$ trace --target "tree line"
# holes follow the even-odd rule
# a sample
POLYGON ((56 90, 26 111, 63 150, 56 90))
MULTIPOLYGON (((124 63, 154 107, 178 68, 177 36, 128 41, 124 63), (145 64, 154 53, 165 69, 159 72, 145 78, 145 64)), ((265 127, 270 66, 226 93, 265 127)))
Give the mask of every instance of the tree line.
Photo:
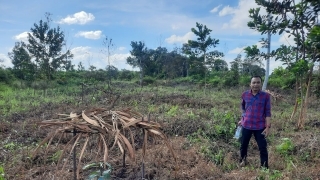
MULTIPOLYGON (((29 84, 38 80, 50 81, 55 80, 67 72, 87 74, 98 79, 107 79, 123 77, 132 78, 139 76, 139 81, 141 85, 144 78, 168 79, 187 78, 194 82, 218 84, 233 86, 240 84, 242 78, 254 75, 264 76, 266 71, 263 65, 266 58, 273 57, 288 66, 284 69, 276 69, 270 79, 270 85, 275 85, 279 87, 305 87, 308 94, 302 97, 308 97, 315 74, 313 70, 319 59, 319 36, 320 28, 318 24, 319 1, 315 0, 303 0, 296 4, 294 0, 279 1, 255 0, 260 7, 248 10, 250 19, 247 26, 263 34, 277 34, 287 33, 294 38, 295 44, 288 46, 282 45, 268 55, 255 45, 245 47, 243 56, 239 55, 230 63, 230 68, 224 58, 224 54, 214 49, 219 45, 219 39, 212 38, 210 34, 212 30, 205 25, 198 23, 191 30, 196 36, 196 40, 190 40, 179 48, 169 51, 164 47, 149 49, 143 41, 132 41, 130 44, 132 48, 130 52, 131 56, 127 58, 127 63, 133 67, 138 68, 139 72, 128 72, 128 70, 120 70, 109 64, 104 70, 93 66, 85 69, 81 62, 77 65, 72 64, 73 56, 66 44, 64 32, 59 27, 51 28, 51 13, 45 13, 46 19, 34 24, 28 36, 28 43, 16 42, 12 52, 8 53, 13 65, 13 68, 1 68, 0 80, 4 81, 10 75, 29 84), (288 78, 281 82, 276 74, 288 74, 288 78), (268 15, 261 14, 260 8, 266 9, 268 15)), ((109 48, 112 39, 105 38, 104 45, 109 48)), ((262 38, 263 48, 268 47, 268 39, 262 38)), ((108 58, 110 53, 108 50, 108 58)))

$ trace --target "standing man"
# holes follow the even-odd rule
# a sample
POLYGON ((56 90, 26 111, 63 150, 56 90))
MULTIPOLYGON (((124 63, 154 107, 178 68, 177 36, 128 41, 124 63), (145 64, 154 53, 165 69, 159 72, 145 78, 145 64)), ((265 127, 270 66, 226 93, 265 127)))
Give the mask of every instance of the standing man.
POLYGON ((253 134, 257 143, 259 148, 260 154, 261 167, 268 168, 268 158, 267 143, 266 138, 269 134, 271 114, 271 109, 270 94, 265 92, 261 91, 261 85, 262 80, 260 76, 252 76, 250 86, 252 90, 245 91, 242 95, 242 101, 241 105, 242 113, 242 119, 237 123, 242 126, 242 132, 240 152, 241 157, 240 162, 240 166, 245 166, 247 162, 246 160, 248 147, 249 142, 252 135, 253 134))

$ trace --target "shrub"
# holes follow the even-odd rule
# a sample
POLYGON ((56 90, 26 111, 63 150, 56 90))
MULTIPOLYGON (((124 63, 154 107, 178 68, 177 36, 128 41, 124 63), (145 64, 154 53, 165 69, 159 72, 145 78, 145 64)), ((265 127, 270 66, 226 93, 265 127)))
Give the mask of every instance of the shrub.
POLYGON ((294 149, 294 145, 292 141, 288 138, 283 138, 281 139, 282 143, 277 146, 276 147, 277 152, 278 152, 282 155, 286 155, 290 154, 293 150, 294 149))
POLYGON ((149 84, 153 84, 156 80, 155 78, 149 76, 145 76, 143 79, 143 83, 147 85, 149 84))
POLYGON ((222 84, 222 79, 218 77, 214 77, 214 78, 209 79, 209 84, 210 84, 214 86, 218 86, 222 84))
POLYGON ((118 75, 119 80, 124 80, 131 81, 134 77, 134 73, 131 71, 123 69, 122 71, 121 69, 119 76, 118 75))
POLYGON ((239 84, 241 85, 248 86, 250 84, 251 76, 241 76, 240 79, 239 84))

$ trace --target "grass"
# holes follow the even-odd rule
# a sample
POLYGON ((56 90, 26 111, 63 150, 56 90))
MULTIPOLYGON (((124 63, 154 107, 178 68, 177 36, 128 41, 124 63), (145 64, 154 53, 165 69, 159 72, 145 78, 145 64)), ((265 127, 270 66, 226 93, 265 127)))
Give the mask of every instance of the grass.
MULTIPOLYGON (((248 87, 226 88, 228 89, 208 88, 205 94, 203 88, 196 85, 172 85, 168 86, 154 85, 149 85, 142 88, 133 83, 127 82, 114 82, 112 91, 121 95, 115 107, 130 107, 134 110, 145 115, 149 114, 157 122, 163 124, 163 130, 168 136, 171 141, 176 142, 175 149, 182 154, 187 153, 178 160, 181 166, 175 179, 187 179, 191 177, 203 179, 217 175, 217 179, 244 179, 248 178, 263 179, 311 179, 319 176, 320 150, 320 139, 319 121, 320 113, 318 109, 319 103, 317 98, 310 103, 305 130, 299 130, 295 127, 297 116, 291 121, 289 121, 293 108, 293 99, 290 92, 283 94, 287 100, 273 103, 273 112, 271 134, 268 138, 270 170, 265 171, 257 169, 259 162, 259 152, 253 138, 250 143, 248 155, 249 166, 242 168, 237 167, 239 142, 232 138, 235 132, 236 124, 240 117, 240 94, 248 87), (211 169, 203 172, 207 168, 211 169)), ((43 120, 53 117, 58 113, 68 113, 72 110, 81 110, 85 107, 105 107, 109 102, 108 95, 96 90, 92 87, 87 87, 82 94, 81 86, 61 86, 47 91, 47 95, 43 96, 43 90, 23 89, 13 89, 9 87, 0 87, 0 107, 5 110, 2 115, 4 124, 0 124, 1 138, 5 139, 0 145, 12 154, 7 156, 12 158, 14 162, 3 158, 3 166, 7 177, 13 177, 13 169, 22 163, 22 152, 30 151, 36 147, 44 133, 36 127, 32 121, 24 118, 43 120), (25 114, 22 119, 11 123, 15 117, 15 113, 25 114), (32 143, 24 144, 22 139, 28 138, 32 143)), ((155 178, 174 179, 172 167, 168 161, 164 161, 166 152, 160 145, 151 154, 146 156, 146 171, 152 172, 152 168, 156 169, 155 178)), ((58 159, 59 151, 50 151, 49 157, 54 163, 58 159)), ((114 170, 113 175, 115 175, 117 169, 116 162, 121 160, 114 158, 112 166, 114 170)), ((33 164, 28 164, 28 168, 32 168, 33 164)), ((102 84, 99 88, 106 89, 102 84)), ((42 164, 45 168, 50 165, 42 164)), ((40 164, 45 162, 39 160, 40 164)))

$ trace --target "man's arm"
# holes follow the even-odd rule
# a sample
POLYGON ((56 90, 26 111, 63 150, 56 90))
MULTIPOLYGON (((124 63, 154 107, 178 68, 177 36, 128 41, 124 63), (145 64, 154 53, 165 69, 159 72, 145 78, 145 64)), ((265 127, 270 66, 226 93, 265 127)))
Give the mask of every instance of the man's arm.
POLYGON ((242 101, 241 106, 242 114, 244 114, 246 110, 245 109, 245 102, 243 98, 242 101))
POLYGON ((271 126, 271 117, 266 117, 266 125, 265 123, 266 128, 270 128, 271 126))
POLYGON ((265 127, 265 131, 264 129, 263 133, 265 136, 265 137, 269 135, 269 130, 271 126, 271 105, 270 94, 267 94, 266 100, 265 111, 266 118, 265 127))

